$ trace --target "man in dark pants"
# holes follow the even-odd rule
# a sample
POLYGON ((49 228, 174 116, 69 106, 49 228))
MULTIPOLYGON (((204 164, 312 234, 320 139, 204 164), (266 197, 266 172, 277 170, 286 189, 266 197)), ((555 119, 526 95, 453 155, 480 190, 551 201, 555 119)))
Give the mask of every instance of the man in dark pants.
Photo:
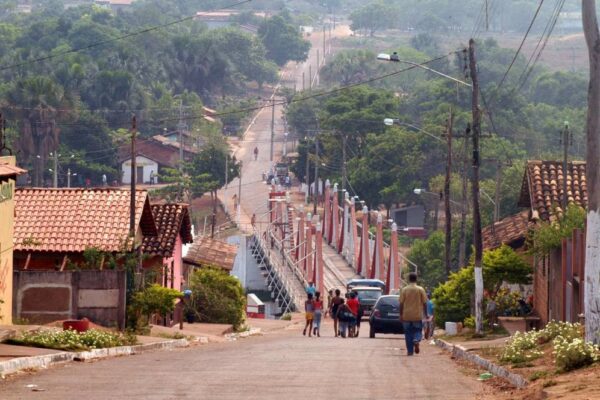
POLYGON ((409 274, 409 284, 403 288, 400 294, 400 317, 403 324, 408 357, 415 353, 419 354, 420 350, 419 345, 422 338, 422 320, 427 317, 427 296, 425 290, 416 284, 417 280, 417 274, 413 272, 409 274))

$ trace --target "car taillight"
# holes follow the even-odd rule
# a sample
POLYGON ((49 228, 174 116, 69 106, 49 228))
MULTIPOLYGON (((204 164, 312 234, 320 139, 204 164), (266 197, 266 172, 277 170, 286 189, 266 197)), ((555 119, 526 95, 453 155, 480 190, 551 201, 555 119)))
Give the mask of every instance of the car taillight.
POLYGON ((381 317, 381 314, 379 310, 377 309, 376 308, 373 312, 374 317, 381 317))

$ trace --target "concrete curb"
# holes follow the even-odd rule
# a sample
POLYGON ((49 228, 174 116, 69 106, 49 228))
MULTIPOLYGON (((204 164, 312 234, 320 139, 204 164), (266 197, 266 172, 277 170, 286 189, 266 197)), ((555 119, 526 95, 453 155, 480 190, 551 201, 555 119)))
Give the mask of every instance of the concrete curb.
POLYGON ((451 344, 441 339, 434 339, 435 345, 451 353, 453 357, 465 359, 478 365, 486 369, 493 374, 507 380, 518 388, 524 388, 528 385, 528 381, 521 375, 513 373, 502 367, 467 350, 463 346, 451 344))
POLYGON ((170 350, 189 346, 187 339, 178 339, 141 345, 125 346, 103 349, 97 349, 81 352, 64 352, 47 355, 17 358, 6 361, 0 362, 0 378, 12 374, 29 369, 45 369, 49 367, 73 361, 82 361, 137 354, 149 351, 162 350, 170 350))
POLYGON ((233 333, 225 335, 225 338, 231 341, 232 340, 236 340, 239 338, 247 338, 253 336, 257 336, 262 335, 262 331, 261 328, 252 328, 249 330, 237 333, 233 333))

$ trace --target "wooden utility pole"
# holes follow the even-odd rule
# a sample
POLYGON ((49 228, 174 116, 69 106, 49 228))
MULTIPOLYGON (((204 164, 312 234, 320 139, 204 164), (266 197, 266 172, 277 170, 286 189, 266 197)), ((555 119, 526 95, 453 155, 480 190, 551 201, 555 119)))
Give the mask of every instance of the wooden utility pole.
POLYGON ((136 116, 133 114, 131 122, 131 165, 130 190, 131 190, 130 197, 130 213, 129 234, 131 238, 132 242, 132 251, 135 246, 135 221, 136 199, 136 139, 137 123, 136 116))
POLYGON ((315 180, 314 182, 315 186, 313 194, 314 198, 313 215, 317 215, 317 206, 319 199, 319 166, 320 162, 319 157, 319 144, 318 131, 315 137, 315 174, 315 180))
POLYGON ((450 202, 450 187, 452 163, 452 148, 453 114, 451 109, 447 123, 447 130, 446 134, 447 144, 447 157, 444 187, 445 223, 445 249, 444 260, 446 272, 446 277, 449 277, 452 268, 451 261, 452 233, 452 216, 450 202))
POLYGON ((273 161, 274 153, 274 139, 275 133, 274 129, 275 121, 275 97, 273 96, 271 100, 272 100, 272 110, 271 131, 270 152, 270 159, 271 163, 273 161))
POLYGON ((585 330, 586 340, 596 343, 600 341, 598 334, 600 330, 600 279, 600 231, 600 36, 596 12, 596 0, 582 0, 583 29, 589 54, 590 76, 590 82, 588 88, 588 108, 586 126, 587 140, 586 169, 587 179, 588 201, 586 232, 586 247, 585 270, 584 297, 585 330))
POLYGON ((305 204, 308 205, 308 201, 310 194, 310 146, 308 140, 308 138, 305 138, 306 142, 306 163, 305 168, 306 166, 305 177, 306 187, 305 200, 305 204))
POLYGON ((468 206, 468 172, 469 168, 468 155, 468 148, 470 133, 470 128, 466 129, 464 139, 464 160, 463 165, 462 188, 462 203, 461 214, 460 231, 458 268, 461 268, 465 266, 466 258, 466 225, 468 206))
POLYGON ((57 149, 52 153, 53 159, 53 186, 54 188, 58 188, 58 151, 57 149))
POLYGON ((479 87, 477 66, 475 54, 475 41, 470 38, 469 45, 469 61, 470 75, 472 82, 472 143, 473 147, 472 162, 472 186, 473 208, 473 239, 475 254, 475 264, 474 268, 475 284, 475 300, 476 334, 483 334, 483 285, 482 262, 483 253, 482 240, 482 233, 480 209, 480 192, 479 183, 480 151, 479 144, 481 119, 478 101, 479 95, 479 87))
POLYGON ((563 146, 563 167, 563 191, 562 202, 563 212, 565 212, 568 205, 568 189, 567 185, 568 169, 568 149, 571 144, 572 146, 572 140, 569 128, 568 122, 566 122, 563 130, 561 133, 561 143, 563 146))
POLYGON ((345 133, 343 133, 342 136, 342 181, 341 185, 342 193, 345 192, 345 187, 347 178, 346 161, 346 145, 347 137, 345 133))
POLYGON ((485 21, 486 31, 489 31, 489 1, 487 0, 485 0, 485 21))
MULTIPOLYGON (((502 173, 503 163, 499 160, 497 160, 496 170, 495 185, 494 208, 494 217, 493 222, 499 221, 500 217, 500 197, 502 178, 502 173)), ((494 228, 495 224, 492 224, 492 228, 494 228)))

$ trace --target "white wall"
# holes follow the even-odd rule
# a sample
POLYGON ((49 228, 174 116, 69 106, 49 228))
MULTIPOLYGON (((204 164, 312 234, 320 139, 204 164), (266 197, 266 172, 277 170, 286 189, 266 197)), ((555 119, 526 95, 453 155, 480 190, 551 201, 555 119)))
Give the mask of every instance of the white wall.
MULTIPOLYGON (((143 178, 143 183, 150 183, 150 175, 153 170, 154 174, 154 183, 158 183, 158 164, 154 161, 145 157, 141 156, 136 156, 136 167, 144 167, 143 178)), ((122 163, 122 183, 127 184, 131 183, 131 160, 127 160, 122 163)))

